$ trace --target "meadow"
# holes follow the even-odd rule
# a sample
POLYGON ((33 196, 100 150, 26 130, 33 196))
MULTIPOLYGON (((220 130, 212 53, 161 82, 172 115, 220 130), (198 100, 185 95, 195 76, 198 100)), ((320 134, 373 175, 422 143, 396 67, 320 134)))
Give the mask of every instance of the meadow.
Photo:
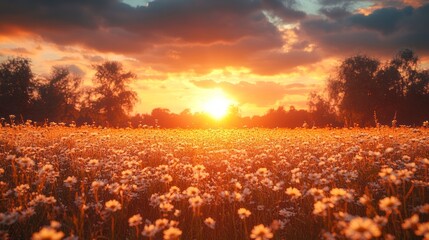
POLYGON ((110 129, 53 125, 46 127, 36 127, 29 124, 0 127, 0 238, 11 239, 254 239, 429 239, 429 180, 428 175, 429 159, 429 129, 422 128, 322 129, 223 129, 189 130, 133 129, 110 129))

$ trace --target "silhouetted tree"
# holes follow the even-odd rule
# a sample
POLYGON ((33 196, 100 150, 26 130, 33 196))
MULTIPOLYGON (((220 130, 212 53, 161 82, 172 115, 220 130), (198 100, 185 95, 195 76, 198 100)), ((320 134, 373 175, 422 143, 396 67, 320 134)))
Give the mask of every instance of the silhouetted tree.
POLYGON ((31 69, 31 62, 28 58, 14 57, 16 58, 11 58, 0 64, 0 117, 7 117, 11 114, 16 115, 16 117, 23 116, 27 116, 30 109, 31 100, 34 88, 33 80, 34 76, 31 69))
POLYGON ((319 127, 324 127, 327 125, 338 125, 335 123, 337 123, 335 111, 333 107, 329 102, 329 101, 320 95, 315 92, 311 92, 309 96, 308 102, 309 110, 311 117, 312 121, 311 125, 312 124, 319 127))
POLYGON ((128 114, 132 109, 137 99, 136 92, 128 89, 127 84, 136 77, 134 73, 125 71, 121 63, 113 61, 108 61, 94 66, 96 73, 93 81, 95 85, 94 92, 95 101, 93 101, 92 108, 101 116, 101 120, 113 126, 126 126, 128 114))
POLYGON ((341 117, 344 117, 349 126, 357 122, 363 126, 374 125, 376 120, 377 123, 390 124, 395 117, 398 118, 398 122, 404 124, 419 124, 429 117, 429 74, 427 70, 420 70, 418 58, 412 50, 405 49, 398 52, 392 60, 383 65, 376 59, 361 55, 348 58, 342 62, 336 75, 329 80, 327 86, 329 94, 329 98, 337 109, 341 117), (374 116, 376 113, 377 119, 374 116))
POLYGON ((42 120, 46 118, 50 121, 58 122, 63 121, 68 122, 76 120, 78 116, 78 112, 76 108, 80 92, 79 91, 79 87, 82 81, 80 77, 72 75, 66 67, 54 67, 50 76, 44 79, 42 79, 37 88, 38 92, 38 98, 36 99, 34 109, 37 111, 33 114, 35 119, 42 120))
POLYGON ((429 117, 429 110, 428 106, 429 102, 429 74, 427 70, 419 70, 419 58, 414 52, 408 49, 405 49, 398 52, 389 64, 390 67, 396 70, 396 76, 393 88, 399 100, 398 112, 399 116, 398 117, 400 122, 411 124, 420 123, 425 120, 425 118, 429 117))
POLYGON ((358 55, 356 56, 345 59, 339 67, 337 74, 328 80, 328 92, 330 98, 338 109, 341 115, 344 116, 348 124, 358 123, 362 125, 366 125, 371 124, 373 113, 375 111, 376 105, 374 93, 377 88, 375 78, 376 75, 380 66, 380 62, 378 60, 362 55, 358 55))
POLYGON ((164 128, 168 128, 172 127, 172 124, 174 124, 172 120, 172 115, 169 109, 163 108, 156 108, 152 110, 151 115, 154 118, 156 126, 164 128))

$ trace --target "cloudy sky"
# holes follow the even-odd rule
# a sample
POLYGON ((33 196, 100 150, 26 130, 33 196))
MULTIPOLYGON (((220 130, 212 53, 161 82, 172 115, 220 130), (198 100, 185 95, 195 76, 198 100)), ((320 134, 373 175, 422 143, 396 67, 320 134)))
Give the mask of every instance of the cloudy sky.
POLYGON ((11 56, 21 56, 31 58, 34 72, 39 75, 47 75, 54 65, 69 66, 71 70, 89 81, 94 73, 91 66, 106 60, 121 61, 126 68, 135 72, 139 76, 131 86, 140 96, 134 112, 146 113, 157 107, 169 108, 173 112, 179 113, 186 108, 196 111, 202 111, 202 107, 211 97, 221 94, 238 104, 243 115, 264 114, 269 108, 293 105, 300 109, 306 109, 306 101, 310 91, 323 89, 326 80, 343 58, 357 54, 365 54, 386 60, 392 57, 398 49, 411 48, 421 57, 423 67, 429 67, 429 0, 388 0, 384 1, 324 0, 117 0, 1 0, 0 5, 0 62, 11 56))

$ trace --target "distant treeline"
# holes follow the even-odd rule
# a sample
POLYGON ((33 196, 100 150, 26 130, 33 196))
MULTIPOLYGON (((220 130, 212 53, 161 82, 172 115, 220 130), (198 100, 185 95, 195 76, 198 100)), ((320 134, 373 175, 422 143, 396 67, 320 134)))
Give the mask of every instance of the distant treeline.
POLYGON ((82 79, 71 72, 67 67, 55 66, 49 76, 39 77, 32 72, 30 59, 13 56, 0 64, 0 115, 2 124, 10 123, 12 114, 14 123, 23 123, 30 119, 40 125, 55 122, 73 123, 77 125, 90 124, 113 127, 136 127, 140 126, 170 128, 242 127, 308 127, 343 126, 410 125, 420 125, 429 118, 429 70, 420 68, 418 56, 408 48, 400 51, 389 61, 382 63, 378 59, 363 55, 358 55, 347 58, 339 65, 327 81, 325 90, 321 93, 309 93, 308 110, 298 110, 292 105, 287 110, 282 106, 275 109, 270 109, 263 116, 242 117, 238 106, 231 106, 228 114, 224 119, 217 121, 204 113, 192 113, 188 108, 177 115, 168 109, 160 108, 153 109, 150 114, 138 114, 133 116, 129 114, 137 100, 137 94, 126 85, 137 76, 124 68, 120 62, 109 61, 93 66, 96 72, 92 80, 92 87, 82 87, 82 79))

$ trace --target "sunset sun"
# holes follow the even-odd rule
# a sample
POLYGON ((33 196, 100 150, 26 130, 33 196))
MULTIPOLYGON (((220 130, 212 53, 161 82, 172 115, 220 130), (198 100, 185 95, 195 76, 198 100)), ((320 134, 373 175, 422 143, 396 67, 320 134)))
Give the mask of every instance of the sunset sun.
POLYGON ((228 112, 229 107, 232 103, 233 102, 222 94, 218 94, 208 99, 205 103, 203 107, 203 111, 209 114, 213 118, 218 120, 223 118, 228 112))

